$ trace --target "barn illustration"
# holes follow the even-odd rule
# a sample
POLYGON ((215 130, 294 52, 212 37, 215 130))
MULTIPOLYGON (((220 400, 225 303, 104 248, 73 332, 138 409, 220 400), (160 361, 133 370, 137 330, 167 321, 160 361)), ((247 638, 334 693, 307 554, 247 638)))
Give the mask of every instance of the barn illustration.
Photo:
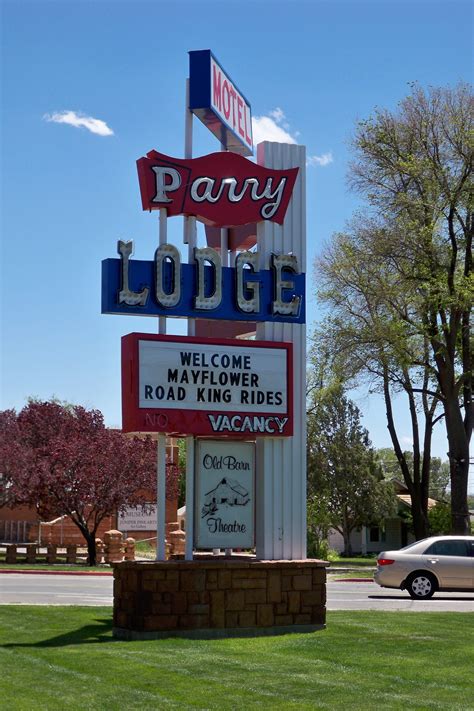
POLYGON ((202 518, 213 515, 222 507, 244 506, 248 504, 250 499, 248 491, 236 480, 225 477, 217 485, 217 486, 205 494, 204 503, 202 510, 202 518))

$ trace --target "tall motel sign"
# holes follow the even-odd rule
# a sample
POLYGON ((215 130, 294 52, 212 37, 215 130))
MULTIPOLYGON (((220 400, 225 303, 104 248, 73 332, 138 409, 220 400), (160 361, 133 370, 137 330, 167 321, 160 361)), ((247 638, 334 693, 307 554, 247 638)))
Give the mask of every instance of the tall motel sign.
POLYGON ((184 158, 177 158, 152 150, 136 162, 143 211, 159 211, 159 243, 151 261, 133 260, 133 242, 118 241, 118 259, 105 259, 102 264, 102 313, 158 317, 158 335, 132 333, 122 338, 122 403, 124 432, 158 433, 157 560, 165 560, 165 436, 186 437, 186 560, 193 560, 193 550, 222 548, 256 548, 256 557, 265 560, 300 560, 306 558, 306 438, 305 405, 306 376, 305 281, 306 260, 305 147, 264 141, 257 146, 256 163, 245 157, 253 154, 251 105, 209 50, 190 52, 190 72, 187 84, 184 158), (220 152, 192 158, 192 116, 198 117, 220 141, 220 152), (187 246, 186 262, 177 247, 167 243, 167 219, 179 215, 184 216, 183 244, 187 246), (166 317, 187 318, 187 336, 166 335, 166 317), (256 332, 255 339, 202 337, 200 325, 206 323, 211 334, 256 332), (196 219, 205 224, 208 246, 196 247, 196 219))

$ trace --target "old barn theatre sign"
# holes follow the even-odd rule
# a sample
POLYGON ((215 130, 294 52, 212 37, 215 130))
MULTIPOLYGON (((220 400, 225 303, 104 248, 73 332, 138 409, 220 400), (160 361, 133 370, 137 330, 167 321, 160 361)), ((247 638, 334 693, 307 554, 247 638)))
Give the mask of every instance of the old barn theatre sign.
POLYGON ((254 544, 254 524, 255 456, 254 444, 249 442, 227 442, 211 440, 199 440, 197 445, 196 468, 196 482, 195 535, 196 547, 204 549, 215 548, 251 548, 254 544))
POLYGON ((207 339, 134 333, 122 338, 122 405, 124 431, 148 431, 165 432, 171 435, 212 435, 242 437, 257 436, 290 436, 293 432, 292 380, 289 376, 292 368, 292 344, 221 339, 207 339))
POLYGON ((153 150, 137 161, 137 166, 143 210, 166 208, 168 216, 181 215, 191 215, 210 225, 221 227, 230 227, 268 220, 283 224, 285 215, 299 169, 273 170, 254 163, 234 153, 228 152, 216 153, 192 159, 172 158, 153 150))
POLYGON ((210 50, 189 51, 190 59, 190 76, 189 109, 198 117, 226 148, 243 155, 250 155, 253 151, 251 107, 249 103, 242 93, 221 66, 210 50))

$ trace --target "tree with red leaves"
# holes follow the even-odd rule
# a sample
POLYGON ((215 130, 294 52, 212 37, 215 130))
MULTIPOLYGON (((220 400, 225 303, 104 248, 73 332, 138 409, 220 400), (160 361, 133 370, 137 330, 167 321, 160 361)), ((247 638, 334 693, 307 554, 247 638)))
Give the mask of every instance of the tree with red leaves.
MULTIPOLYGON (((102 520, 125 506, 143 504, 156 489, 156 443, 149 439, 129 438, 118 431, 105 428, 101 411, 49 401, 44 402, 30 401, 18 415, 12 410, 0 412, 0 466, 8 505, 23 504, 35 506, 41 517, 67 515, 79 529, 87 542, 89 565, 96 565, 96 532, 102 520)), ((178 475, 177 467, 167 464, 167 498, 177 497, 178 475)))

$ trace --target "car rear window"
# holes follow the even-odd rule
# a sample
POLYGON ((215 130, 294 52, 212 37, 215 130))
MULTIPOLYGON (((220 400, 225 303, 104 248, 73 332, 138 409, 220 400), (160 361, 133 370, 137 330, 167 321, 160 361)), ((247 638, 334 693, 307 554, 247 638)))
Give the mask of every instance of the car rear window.
POLYGON ((400 549, 400 552, 404 552, 416 547, 419 547, 422 542, 423 544, 423 539, 414 542, 400 549))
POLYGON ((453 540, 441 540, 435 542, 428 547, 424 554, 439 555, 470 557, 474 555, 474 547, 471 541, 451 539, 453 540))

